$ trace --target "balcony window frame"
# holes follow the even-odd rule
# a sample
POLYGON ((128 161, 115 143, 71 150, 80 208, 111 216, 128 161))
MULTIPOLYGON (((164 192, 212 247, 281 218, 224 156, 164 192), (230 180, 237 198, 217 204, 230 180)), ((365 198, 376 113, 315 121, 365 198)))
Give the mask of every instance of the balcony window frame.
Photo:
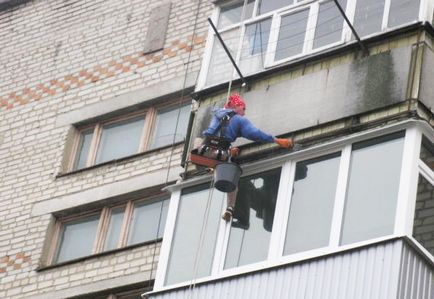
MULTIPOLYGON (((334 47, 349 43, 356 43, 349 25, 342 19, 342 31, 340 40, 317 48, 313 48, 315 32, 316 30, 320 5, 333 0, 312 0, 294 1, 294 3, 260 15, 257 15, 259 0, 255 0, 252 16, 243 20, 217 29, 220 34, 233 30, 239 29, 240 33, 238 45, 232 55, 239 66, 240 62, 243 41, 247 26, 271 17, 271 24, 267 48, 264 54, 264 67, 243 76, 252 75, 306 56, 315 54, 334 47), (304 46, 302 52, 298 54, 277 60, 275 60, 275 54, 278 38, 280 25, 282 17, 305 9, 309 9, 309 16, 307 23, 304 40, 304 46)), ((207 83, 208 74, 211 66, 211 60, 214 43, 219 43, 212 28, 209 26, 207 41, 201 69, 196 90, 199 90, 223 83, 227 82, 232 78, 238 78, 238 75, 233 67, 231 76, 221 82, 207 83)), ((381 30, 361 37, 363 40, 379 34, 419 21, 429 20, 430 12, 432 13, 433 9, 429 4, 427 0, 420 0, 419 8, 416 21, 407 22, 393 27, 388 28, 388 23, 390 14, 391 0, 384 0, 385 2, 382 14, 381 30)), ((346 5, 344 9, 349 20, 353 23, 355 18, 357 0, 347 0, 346 5)), ((221 8, 227 6, 232 5, 238 1, 227 1, 214 9, 211 19, 218 28, 219 15, 221 8)))
MULTIPOLYGON (((267 161, 257 162, 244 166, 244 175, 249 175, 278 167, 282 167, 272 233, 270 240, 268 259, 264 261, 229 269, 223 269, 230 226, 222 221, 220 225, 212 271, 210 276, 195 279, 193 283, 198 283, 265 269, 272 267, 335 253, 403 236, 411 236, 413 214, 412 207, 415 203, 416 197, 417 177, 409 179, 408 175, 419 168, 417 162, 419 152, 415 143, 421 135, 422 130, 433 130, 425 128, 427 125, 420 122, 406 121, 401 123, 354 134, 326 144, 316 146, 309 149, 279 157, 272 158, 267 161), (401 168, 399 176, 398 194, 396 200, 396 210, 394 214, 394 228, 390 234, 344 245, 340 245, 340 236, 343 218, 352 148, 352 144, 358 142, 399 132, 406 130, 403 137, 401 164, 401 168), (314 249, 284 256, 283 249, 286 233, 286 227, 289 215, 289 201, 291 189, 293 185, 296 163, 302 161, 335 153, 341 151, 333 214, 328 246, 314 249)), ((210 177, 201 177, 174 186, 168 213, 168 220, 166 224, 165 237, 161 250, 160 260, 155 283, 155 289, 160 291, 189 285, 190 281, 171 285, 164 285, 167 263, 169 257, 180 197, 182 188, 196 185, 210 181, 210 177)))
MULTIPOLYGON (((184 100, 175 102, 173 101, 155 105, 139 111, 105 119, 81 126, 77 126, 72 147, 72 152, 67 167, 68 172, 76 171, 102 164, 109 163, 115 160, 122 159, 139 154, 172 146, 172 143, 165 145, 151 148, 152 140, 154 132, 156 129, 156 122, 158 113, 160 110, 173 108, 177 110, 189 105, 189 100, 184 100), (139 145, 137 151, 132 154, 97 163, 97 158, 104 126, 125 122, 140 117, 144 118, 143 128, 139 138, 139 145), (93 130, 85 166, 80 168, 76 168, 77 160, 80 154, 80 150, 79 148, 84 132, 88 131, 93 130)), ((184 141, 174 142, 179 143, 184 141)))
MULTIPOLYGON (((157 231, 156 238, 136 243, 128 244, 135 205, 145 202, 147 204, 160 203, 164 206, 164 201, 170 201, 170 196, 162 194, 158 194, 150 197, 130 200, 126 202, 109 205, 86 212, 72 215, 57 217, 54 224, 53 237, 50 241, 50 245, 47 257, 47 266, 69 263, 96 255, 121 249, 157 241, 162 239, 160 238, 157 231), (76 257, 62 261, 57 261, 60 248, 60 241, 66 224, 93 216, 98 215, 99 219, 91 253, 87 255, 76 257), (109 229, 111 214, 112 210, 122 207, 124 208, 121 225, 118 237, 118 241, 115 248, 105 249, 109 229)), ((161 220, 163 209, 161 209, 158 219, 161 220)))

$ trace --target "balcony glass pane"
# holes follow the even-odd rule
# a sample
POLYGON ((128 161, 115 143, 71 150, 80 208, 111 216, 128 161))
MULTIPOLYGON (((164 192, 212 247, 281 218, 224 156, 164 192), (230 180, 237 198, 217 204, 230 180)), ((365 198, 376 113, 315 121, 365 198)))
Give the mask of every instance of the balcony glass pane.
POLYGON ((68 222, 63 224, 63 229, 60 237, 58 251, 56 261, 61 262, 81 257, 91 255, 92 253, 100 215, 94 215, 74 221, 68 222))
POLYGON ((420 4, 420 0, 391 0, 390 13, 389 11, 388 27, 396 26, 417 20, 418 18, 420 4))
POLYGON ((166 273, 166 285, 177 283, 210 275, 214 255, 219 223, 221 219, 222 205, 225 197, 224 194, 214 189, 209 189, 208 186, 200 186, 186 190, 180 200, 170 256, 166 273), (209 196, 212 196, 209 207, 207 207, 209 196), (205 226, 206 232, 202 235, 202 231, 205 226))
POLYGON ((302 53, 303 49, 306 31, 309 10, 307 9, 288 15, 282 17, 280 27, 278 39, 275 56, 276 61, 296 55, 302 53))
POLYGON ((239 183, 239 188, 235 207, 234 216, 237 220, 232 222, 225 264, 225 269, 248 264, 265 260, 268 254, 269 244, 272 228, 280 178, 281 169, 277 169, 242 178, 239 183))
POLYGON ((357 242, 388 235, 393 233, 401 169, 403 146, 404 139, 401 133, 391 135, 363 142, 353 145, 346 199, 341 237, 341 244, 347 244, 357 242))
POLYGON ((381 31, 383 16, 385 0, 358 0, 356 6, 355 16, 353 25, 355 28, 359 36, 365 36, 377 32, 381 31))
MULTIPOLYGON (((217 37, 214 37, 214 41, 211 56, 210 63, 207 76, 206 85, 212 85, 231 80, 234 69, 231 63, 229 58, 217 37)), ((220 34, 222 38, 229 50, 233 58, 235 59, 239 40, 239 29, 234 29, 220 34)))
POLYGON ((96 163, 101 163, 134 154, 138 152, 141 137, 144 126, 144 116, 131 119, 124 121, 103 126, 103 128, 97 154, 96 163))
POLYGON ((267 45, 268 45, 271 22, 271 19, 268 19, 246 26, 246 31, 244 36, 241 54, 240 68, 243 74, 248 74, 256 72, 264 69, 265 54, 267 50, 267 45))
POLYGON ((287 229, 284 250, 285 255, 327 246, 329 245, 330 234, 336 190, 340 158, 339 153, 316 159, 300 162, 297 163, 291 201, 291 204, 287 229))
POLYGON ((297 1, 291 0, 259 0, 258 10, 258 14, 263 14, 292 4, 297 1))
POLYGON ((416 208, 415 212, 413 230, 413 237, 433 255, 434 255, 434 188, 432 184, 426 179, 420 174, 417 192, 416 208))
MULTIPOLYGON (((315 31, 315 35, 314 39, 313 48, 317 48, 333 43, 340 41, 342 38, 342 34, 344 19, 333 1, 326 2, 320 3, 317 23, 315 31)), ((346 6, 346 0, 339 0, 339 3, 344 10, 346 6)))
MULTIPOLYGON (((222 7, 220 13, 219 18, 217 23, 218 30, 223 28, 240 22, 241 21, 243 5, 244 5, 244 1, 242 0, 234 4, 222 7)), ((244 20, 251 18, 254 6, 254 0, 249 0, 247 4, 245 13, 244 20)))

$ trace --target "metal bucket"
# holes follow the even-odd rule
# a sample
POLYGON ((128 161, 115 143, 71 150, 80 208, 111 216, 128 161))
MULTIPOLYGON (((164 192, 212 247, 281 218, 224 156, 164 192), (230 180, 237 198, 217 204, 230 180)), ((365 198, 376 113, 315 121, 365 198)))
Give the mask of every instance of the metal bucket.
POLYGON ((224 162, 226 163, 221 163, 217 164, 214 173, 214 181, 215 181, 214 185, 217 190, 227 193, 234 191, 237 188, 239 179, 242 173, 241 167, 237 164, 229 162, 224 162))

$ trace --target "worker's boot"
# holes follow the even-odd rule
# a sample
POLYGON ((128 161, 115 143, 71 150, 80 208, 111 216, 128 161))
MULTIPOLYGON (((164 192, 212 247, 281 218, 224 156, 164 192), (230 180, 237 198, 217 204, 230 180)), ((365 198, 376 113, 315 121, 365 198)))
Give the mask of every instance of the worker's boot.
POLYGON ((223 213, 222 218, 224 220, 227 222, 231 221, 231 220, 233 216, 233 207, 229 206, 230 207, 227 207, 226 211, 223 213))

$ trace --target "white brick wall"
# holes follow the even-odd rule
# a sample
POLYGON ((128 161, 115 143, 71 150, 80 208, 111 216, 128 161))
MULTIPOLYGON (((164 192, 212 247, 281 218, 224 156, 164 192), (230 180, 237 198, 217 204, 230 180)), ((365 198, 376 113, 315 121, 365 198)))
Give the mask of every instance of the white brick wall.
MULTIPOLYGON (((207 29, 206 18, 213 8, 208 2, 202 0, 200 18, 193 43, 192 39, 197 1, 173 0, 164 49, 144 56, 142 52, 148 26, 149 13, 160 1, 140 0, 91 0, 51 1, 35 0, 14 9, 0 12, 0 35, 3 41, 0 50, 0 63, 2 70, 0 76, 0 298, 61 298, 81 294, 77 287, 73 293, 63 292, 76 286, 82 286, 82 292, 101 290, 92 287, 95 282, 111 281, 109 287, 125 285, 125 277, 133 277, 127 283, 136 283, 149 277, 153 244, 93 258, 81 262, 41 271, 34 271, 39 266, 51 214, 32 216, 31 212, 34 205, 60 196, 65 196, 167 168, 171 149, 146 154, 115 164, 110 164, 81 172, 56 178, 64 153, 69 125, 56 126, 56 116, 77 110, 94 103, 102 103, 129 92, 153 86, 160 82, 185 75, 189 46, 194 45, 188 72, 193 73, 199 70, 207 29)), ((174 168, 179 164, 182 146, 178 146, 174 151, 172 163, 174 168)))

